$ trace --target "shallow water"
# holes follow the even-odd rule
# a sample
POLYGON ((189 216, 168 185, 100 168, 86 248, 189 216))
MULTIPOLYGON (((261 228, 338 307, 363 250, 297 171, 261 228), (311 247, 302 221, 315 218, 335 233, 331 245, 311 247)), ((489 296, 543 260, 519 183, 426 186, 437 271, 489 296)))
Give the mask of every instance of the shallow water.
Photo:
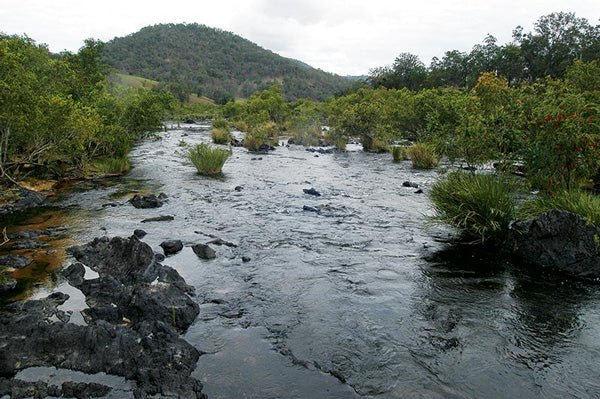
MULTIPOLYGON (((210 398, 482 398, 600 398, 600 297, 598 286, 527 271, 495 256, 465 248, 446 250, 444 242, 450 231, 429 226, 425 218, 429 211, 427 197, 401 185, 406 179, 418 183, 426 193, 438 175, 435 171, 414 172, 408 163, 392 163, 389 155, 364 154, 355 147, 345 154, 312 154, 300 146, 282 147, 269 154, 251 154, 237 147, 224 168, 224 179, 209 179, 197 175, 194 168, 181 157, 180 139, 192 144, 209 140, 207 132, 175 130, 165 133, 161 141, 143 143, 130 154, 135 168, 124 178, 80 184, 53 201, 59 210, 46 211, 52 226, 68 225, 68 235, 49 245, 57 251, 56 263, 69 264, 62 250, 67 244, 84 243, 99 235, 128 236, 138 227, 149 232, 144 241, 161 253, 160 243, 167 239, 181 239, 187 246, 216 237, 238 244, 238 248, 216 247, 217 260, 200 261, 189 247, 162 262, 177 269, 197 291, 201 314, 184 337, 203 352, 195 372, 210 398), (135 193, 166 192, 170 201, 159 209, 136 209, 125 202, 135 193), (140 223, 142 219, 160 215, 174 215, 174 222, 140 223), (323 194, 318 198, 303 193, 302 189, 313 187, 323 194), (303 205, 322 208, 321 213, 303 211, 303 205), (249 256, 252 261, 244 263, 240 257, 249 256)), ((52 262, 34 276, 50 276, 43 280, 31 277, 21 296, 43 296, 53 290, 65 290, 69 286, 48 272, 57 267, 52 262)), ((70 287, 73 298, 63 306, 75 315, 86 305, 70 287)), ((32 218, 25 218, 18 223, 27 224, 32 218)))

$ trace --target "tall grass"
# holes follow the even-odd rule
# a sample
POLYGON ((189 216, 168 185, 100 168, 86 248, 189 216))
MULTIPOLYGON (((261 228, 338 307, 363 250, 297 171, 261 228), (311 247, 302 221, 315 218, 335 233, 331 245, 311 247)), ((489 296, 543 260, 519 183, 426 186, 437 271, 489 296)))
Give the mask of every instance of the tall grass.
POLYGON ((215 144, 229 144, 231 143, 233 138, 228 128, 214 128, 211 132, 211 136, 215 144))
POLYGON ((394 162, 398 162, 411 159, 409 158, 407 151, 407 147, 403 146, 391 146, 391 151, 394 162))
POLYGON ((508 230, 509 223, 514 219, 515 211, 515 202, 512 195, 512 188, 510 184, 491 174, 474 174, 463 172, 454 172, 449 174, 444 179, 437 182, 432 188, 430 196, 435 211, 434 220, 457 228, 462 234, 464 238, 478 242, 495 241, 501 240, 508 230))
POLYGON ((220 148, 213 148, 205 143, 200 143, 188 150, 187 157, 194 165, 200 175, 207 176, 217 176, 222 174, 222 169, 225 162, 231 155, 231 151, 220 148))
POLYGON ((86 174, 97 175, 119 175, 123 174, 127 172, 131 169, 131 163, 127 155, 122 157, 115 157, 103 158, 92 160, 86 169, 86 174))
POLYGON ((535 199, 525 202, 518 210, 517 214, 520 219, 529 219, 551 210, 564 210, 578 215, 585 219, 587 223, 600 226, 600 197, 580 190, 566 190, 553 194, 555 195, 541 194, 535 199))
POLYGON ((224 129, 229 131, 229 125, 227 121, 225 119, 221 118, 216 118, 212 123, 213 128, 216 129, 224 129))
POLYGON ((439 161, 438 156, 433 146, 427 144, 419 143, 406 148, 406 151, 408 156, 412 162, 413 168, 418 169, 431 169, 437 167, 439 161))
POLYGON ((278 141, 278 133, 279 131, 276 124, 272 122, 268 122, 252 128, 245 136, 244 139, 244 147, 251 151, 259 151, 261 145, 265 144, 271 146, 277 145, 278 141))

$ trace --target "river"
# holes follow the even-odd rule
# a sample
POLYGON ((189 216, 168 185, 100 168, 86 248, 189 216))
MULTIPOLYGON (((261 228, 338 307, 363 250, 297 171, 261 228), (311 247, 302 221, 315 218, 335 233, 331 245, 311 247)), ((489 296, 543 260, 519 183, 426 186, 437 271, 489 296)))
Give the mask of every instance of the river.
POLYGON ((64 252, 65 246, 86 242, 97 236, 127 236, 140 227, 149 233, 143 240, 162 254, 159 244, 166 239, 181 239, 187 248, 162 262, 175 268, 196 290, 201 314, 183 337, 203 353, 193 376, 202 381, 210 398, 600 398, 600 293, 596 285, 538 273, 489 253, 481 253, 469 248, 448 248, 449 230, 429 224, 427 192, 439 174, 435 171, 413 171, 409 162, 393 163, 389 154, 366 154, 350 144, 348 153, 314 154, 299 146, 281 147, 268 154, 252 154, 235 147, 220 180, 201 177, 182 155, 181 139, 190 144, 209 141, 207 125, 184 126, 161 134, 161 140, 144 142, 132 151, 133 171, 121 178, 80 183, 52 200, 52 208, 21 217, 10 230, 67 226, 67 233, 48 239, 49 249, 35 251, 35 265, 21 272, 20 294, 11 299, 36 298, 61 289, 73 296, 64 308, 74 311, 72 322, 84 322, 76 313, 86 306, 77 291, 51 272, 71 262, 64 252), (235 243, 238 247, 216 246, 217 260, 199 260, 189 246, 216 237, 235 243), (126 202, 134 193, 167 193, 169 201, 158 209, 137 209, 126 202), (140 224, 141 219, 161 215, 174 215, 174 221, 140 224), (417 182, 425 194, 416 194, 414 188, 401 187, 403 181, 417 182), (318 197, 302 193, 311 186, 323 194, 318 197), (304 205, 320 209, 319 213, 303 210, 304 205))

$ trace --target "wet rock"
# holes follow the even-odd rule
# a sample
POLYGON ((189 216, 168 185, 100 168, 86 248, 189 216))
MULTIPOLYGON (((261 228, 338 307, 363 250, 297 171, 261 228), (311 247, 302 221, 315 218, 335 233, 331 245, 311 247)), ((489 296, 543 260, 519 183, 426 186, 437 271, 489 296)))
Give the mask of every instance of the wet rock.
POLYGON ((162 242, 160 245, 162 248, 164 252, 165 256, 172 255, 177 253, 183 249, 183 244, 181 240, 169 240, 162 242))
POLYGON ((120 205, 119 203, 115 202, 109 202, 111 203, 106 203, 102 204, 102 208, 112 207, 116 207, 120 205))
POLYGON ((133 231, 134 236, 135 236, 140 239, 146 236, 147 234, 147 232, 141 229, 137 229, 133 231))
POLYGON ((270 145, 266 144, 261 144, 258 149, 259 151, 264 152, 268 152, 272 147, 270 145))
POLYGON ((30 190, 23 187, 18 187, 13 191, 18 195, 18 199, 13 203, 6 205, 0 206, 0 215, 7 214, 24 210, 29 208, 38 207, 43 205, 46 199, 44 195, 35 191, 30 190))
POLYGON ((419 188, 419 185, 416 183, 408 181, 404 181, 402 184, 403 187, 414 188, 419 188))
POLYGON ((308 189, 303 189, 303 191, 306 195, 307 194, 315 196, 321 196, 321 193, 314 189, 315 188, 312 188, 308 189))
POLYGON ((203 244, 197 244, 192 246, 192 249, 197 256, 202 259, 206 259, 207 260, 216 258, 216 253, 209 245, 203 244))
POLYGON ((157 262, 161 262, 165 260, 166 259, 165 255, 159 253, 155 253, 155 259, 157 262))
POLYGON ((195 124, 196 122, 195 120, 191 119, 187 118, 189 119, 185 119, 184 122, 184 123, 189 124, 195 124))
POLYGON ((25 240, 17 242, 7 247, 9 248, 7 249, 14 250, 26 249, 29 250, 33 249, 44 248, 48 246, 48 245, 44 243, 39 241, 29 240, 25 240))
POLYGON ((417 194, 423 194, 423 190, 421 189, 416 190, 414 193, 417 194))
POLYGON ((293 139, 295 138, 289 138, 287 142, 287 144, 292 145, 296 144, 295 140, 293 139))
POLYGON ((12 290, 16 287, 17 283, 18 282, 14 279, 10 278, 5 278, 4 282, 0 281, 0 293, 7 292, 12 290))
POLYGON ((319 213, 322 212, 318 208, 306 205, 303 206, 303 211, 319 213))
POLYGON ((226 241, 220 238, 216 238, 208 242, 207 244, 213 244, 219 246, 223 246, 221 245, 227 246, 232 248, 236 248, 237 246, 237 245, 231 242, 226 241))
POLYGON ((238 192, 239 192, 243 190, 244 188, 241 186, 237 186, 233 189, 238 192))
POLYGON ((58 397, 62 397, 62 390, 58 387, 54 385, 49 386, 44 382, 40 381, 32 382, 13 379, 10 380, 0 377, 0 398, 7 394, 11 399, 32 398, 46 398, 47 396, 58 397))
POLYGON ((86 383, 66 381, 62 385, 62 396, 66 398, 76 398, 80 399, 89 398, 97 398, 106 396, 111 390, 111 388, 107 386, 101 384, 95 383, 86 383))
POLYGON ((251 261, 251 258, 246 256, 242 256, 242 262, 246 263, 251 261))
POLYGON ((163 193, 161 193, 157 196, 153 194, 146 196, 141 195, 137 194, 128 201, 136 208, 144 209, 161 207, 166 201, 168 197, 163 193))
POLYGON ((312 148, 306 148, 306 151, 314 153, 325 154, 331 154, 333 153, 333 149, 329 148, 314 148, 310 147, 312 148))
POLYGON ((593 279, 600 278, 600 228, 587 224, 583 218, 566 211, 550 211, 531 220, 515 222, 510 228, 509 241, 516 256, 526 262, 540 267, 554 269, 577 277, 593 279))
POLYGON ((81 284, 84 280, 85 270, 84 265, 80 263, 74 263, 62 271, 61 275, 62 274, 72 286, 77 286, 81 284))
POLYGON ((0 266, 3 266, 16 269, 21 269, 31 264, 33 260, 25 256, 16 254, 9 254, 0 256, 0 266))
POLYGON ((170 221, 174 220, 174 217, 170 215, 161 215, 161 216, 149 218, 142 220, 141 223, 155 222, 170 221))

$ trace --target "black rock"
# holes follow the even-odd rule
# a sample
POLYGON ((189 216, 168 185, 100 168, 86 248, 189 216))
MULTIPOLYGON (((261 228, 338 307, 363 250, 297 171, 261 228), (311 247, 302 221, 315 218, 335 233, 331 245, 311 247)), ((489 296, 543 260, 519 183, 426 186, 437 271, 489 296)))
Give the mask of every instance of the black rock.
POLYGON ((31 264, 33 260, 27 257, 22 255, 9 254, 0 256, 0 266, 3 266, 16 269, 21 269, 31 264))
POLYGON ((84 280, 85 270, 84 265, 80 263, 74 263, 62 271, 61 275, 62 274, 72 286, 77 286, 81 284, 84 280))
POLYGON ((183 249, 183 245, 181 240, 168 240, 163 242, 159 245, 163 248, 164 253, 166 256, 178 253, 180 251, 183 249))
POLYGON ((189 124, 195 124, 196 122, 192 119, 188 119, 190 118, 186 119, 185 118, 184 123, 189 124))
POLYGON ((108 203, 102 204, 103 209, 104 208, 111 207, 115 207, 119 206, 119 203, 113 202, 108 203))
POLYGON ((246 256, 242 256, 242 262, 246 263, 251 261, 251 258, 246 256))
POLYGON ((62 396, 66 398, 97 398, 106 396, 111 390, 111 388, 107 386, 96 383, 86 383, 66 381, 62 385, 62 396))
POLYGON ((321 193, 314 189, 315 188, 311 188, 309 189, 303 189, 303 192, 310 195, 317 196, 321 196, 321 193))
POLYGON ((516 256, 526 262, 540 267, 554 269, 577 277, 593 279, 600 278, 600 255, 598 237, 600 237, 600 228, 587 223, 584 219, 577 215, 564 211, 549 211, 531 220, 515 222, 510 226, 509 241, 516 256))
POLYGON ((166 259, 165 255, 159 253, 155 253, 155 259, 157 262, 161 262, 165 260, 166 259))
POLYGON ((237 186, 233 189, 238 192, 239 192, 243 190, 243 187, 241 186, 237 186))
POLYGON ((320 213, 321 212, 320 209, 311 206, 305 205, 304 204, 303 209, 304 211, 320 213))
POLYGON ((208 259, 212 259, 216 258, 216 252, 209 246, 205 244, 197 244, 192 246, 192 249, 196 255, 200 258, 210 260, 208 259))
POLYGON ((144 196, 137 194, 132 197, 129 201, 134 207, 144 209, 161 207, 166 201, 168 197, 163 192, 157 196, 152 194, 153 195, 144 196))
POLYGON ((289 138, 287 142, 287 144, 293 145, 294 143, 295 145, 295 141, 294 138, 289 138))
POLYGON ((419 185, 416 183, 408 181, 404 181, 402 184, 403 187, 414 188, 419 188, 419 185))
POLYGON ((223 240, 221 238, 217 238, 210 241, 206 244, 213 244, 219 246, 225 245, 226 246, 234 248, 238 246, 237 245, 233 243, 223 240))
POLYGON ((147 232, 141 229, 135 229, 133 233, 136 237, 140 239, 146 236, 147 234, 147 232))
POLYGON ((266 144, 261 144, 258 149, 259 151, 263 152, 267 152, 273 148, 270 145, 266 144))
POLYGON ((16 190, 20 198, 14 203, 9 205, 0 206, 0 214, 6 214, 19 211, 30 208, 42 206, 46 199, 46 198, 43 194, 27 189, 23 187, 18 187, 16 190))
POLYGON ((0 293, 1 293, 13 290, 16 286, 17 285, 17 281, 14 279, 10 278, 6 278, 3 283, 0 283, 0 293))
POLYGON ((170 221, 174 220, 174 217, 169 215, 161 215, 161 216, 149 218, 142 220, 141 223, 155 222, 170 221))
POLYGON ((421 189, 416 190, 414 193, 417 194, 423 194, 423 190, 421 189))

